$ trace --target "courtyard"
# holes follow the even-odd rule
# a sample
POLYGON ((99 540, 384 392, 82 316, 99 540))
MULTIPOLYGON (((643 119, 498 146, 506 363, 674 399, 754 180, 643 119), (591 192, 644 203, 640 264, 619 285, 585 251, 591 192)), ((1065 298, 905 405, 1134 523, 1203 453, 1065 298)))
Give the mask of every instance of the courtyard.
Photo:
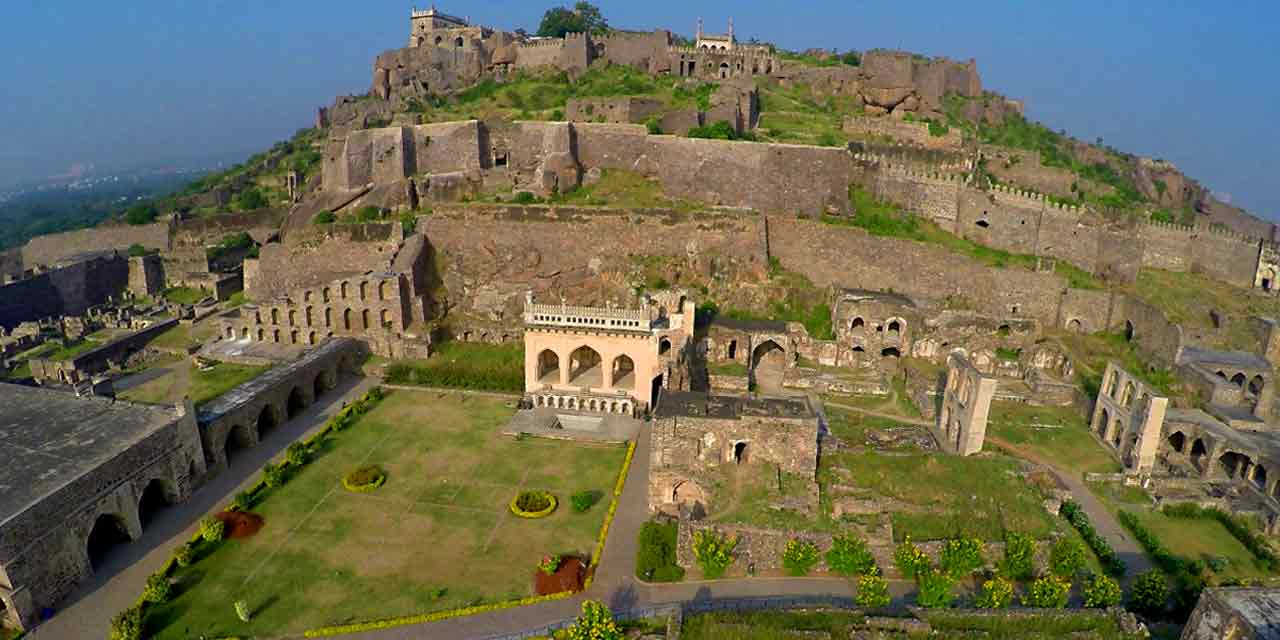
POLYGON ((178 596, 148 611, 148 629, 158 638, 288 635, 321 626, 433 612, 530 596, 536 564, 547 554, 590 556, 626 451, 622 446, 587 446, 564 441, 504 437, 498 432, 514 412, 513 401, 454 393, 395 391, 348 429, 334 433, 319 443, 315 459, 253 509, 266 523, 255 536, 224 541, 212 554, 175 574, 178 596), (522 520, 509 512, 508 503, 523 487, 550 491, 561 503, 550 517, 522 520), (341 479, 356 468, 374 464, 386 474, 386 484, 369 494, 345 491, 341 479), (584 514, 570 507, 570 495, 584 490, 601 498, 584 514), (251 623, 240 623, 231 605, 242 599, 253 612, 251 623))
POLYGON ((271 367, 219 362, 204 369, 195 366, 189 359, 157 361, 154 366, 122 379, 117 390, 119 397, 126 400, 156 404, 171 404, 179 402, 188 396, 197 407, 258 376, 271 367))

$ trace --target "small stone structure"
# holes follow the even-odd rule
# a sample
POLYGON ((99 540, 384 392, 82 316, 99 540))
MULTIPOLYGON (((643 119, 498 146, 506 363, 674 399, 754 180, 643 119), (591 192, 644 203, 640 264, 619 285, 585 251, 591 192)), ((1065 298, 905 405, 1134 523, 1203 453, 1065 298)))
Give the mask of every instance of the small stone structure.
POLYGON ((1257 587, 1217 587, 1205 589, 1183 630, 1180 640, 1280 640, 1280 589, 1257 587))
POLYGON ((947 359, 948 368, 935 434, 943 450, 957 455, 966 456, 981 452, 984 440, 990 404, 996 390, 997 380, 982 373, 960 352, 952 352, 947 359))
POLYGON ((1168 404, 1168 398, 1158 395, 1151 387, 1121 368, 1114 362, 1108 362, 1091 421, 1091 429, 1105 445, 1115 450, 1128 471, 1141 474, 1152 471, 1168 404))
POLYGON ((875 362, 882 358, 896 358, 912 354, 912 331, 920 322, 919 310, 911 299, 905 295, 856 289, 841 289, 835 293, 832 309, 832 322, 839 348, 836 364, 842 365, 875 362))
POLYGON ((635 415, 649 411, 656 404, 660 390, 670 383, 682 353, 693 334, 695 304, 677 292, 665 292, 653 298, 646 296, 639 309, 534 304, 531 292, 526 295, 524 314, 525 376, 525 398, 529 405, 574 411, 635 415))
POLYGON ((53 607, 93 572, 113 545, 138 539, 158 507, 186 500, 207 472, 194 411, 189 403, 177 407, 136 404, 42 389, 0 383, 0 461, 0 560, 0 623, 26 630, 38 623, 42 609, 53 607))
POLYGON ((65 360, 53 360, 45 358, 31 358, 29 363, 33 378, 42 383, 73 384, 87 381, 95 375, 112 369, 119 370, 125 368, 132 357, 158 336, 178 325, 179 321, 175 318, 159 318, 144 327, 105 344, 65 360))
POLYGON ((797 337, 789 328, 786 322, 767 320, 742 320, 718 316, 708 325, 705 341, 705 353, 711 388, 746 392, 748 386, 753 385, 768 393, 778 393, 782 387, 787 371, 795 366, 797 337), (741 365, 739 375, 723 365, 741 365))
POLYGON ((289 420, 337 385, 340 374, 355 372, 367 352, 363 344, 351 338, 329 338, 310 350, 296 361, 276 367, 226 393, 205 405, 199 411, 200 438, 204 453, 203 463, 214 473, 227 468, 230 458, 235 451, 255 446, 267 431, 289 420))
POLYGON ((707 475, 726 465, 772 465, 785 472, 815 481, 817 472, 819 417, 806 397, 755 399, 698 392, 668 392, 662 397, 650 429, 651 449, 649 476, 649 511, 654 512, 687 510, 706 512, 712 488, 707 475))

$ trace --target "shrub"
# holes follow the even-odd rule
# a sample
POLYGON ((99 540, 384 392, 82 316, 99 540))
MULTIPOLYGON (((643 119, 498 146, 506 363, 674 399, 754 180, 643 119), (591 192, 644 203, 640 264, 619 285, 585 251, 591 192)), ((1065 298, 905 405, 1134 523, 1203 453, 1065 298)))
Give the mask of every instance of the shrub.
POLYGON ((662 134, 661 124, 657 116, 650 116, 645 122, 645 124, 648 134, 653 135, 657 135, 662 134))
POLYGON ((790 575, 797 576, 807 575, 809 571, 819 560, 819 551, 817 546, 811 542, 799 539, 791 539, 785 547, 783 555, 783 566, 790 575))
POLYGON ((343 479, 343 486, 349 491, 363 493, 371 492, 385 484, 386 475, 381 468, 374 465, 368 465, 359 468, 347 474, 343 479))
POLYGON ((859 577, 856 597, 856 601, 859 606, 869 608, 887 607, 891 601, 887 583, 884 577, 876 573, 867 573, 859 577))
POLYGON ((268 203, 267 200, 257 188, 252 187, 238 194, 235 201, 238 209, 243 210, 251 210, 266 207, 268 203))
POLYGON ((1118 583, 1113 579, 1105 575, 1096 574, 1083 586, 1083 598, 1084 606, 1090 608, 1106 608, 1118 605, 1122 598, 1122 592, 1118 583))
POLYGON ((248 623, 251 618, 251 612, 247 604, 244 600, 236 600, 233 605, 237 616, 242 622, 248 623))
POLYGON ((226 526, 224 522, 215 518, 210 517, 201 521, 200 528, 200 534, 203 539, 209 542, 219 542, 224 538, 226 531, 226 526))
POLYGON ((327 210, 323 210, 316 215, 313 219, 313 224, 331 224, 337 221, 334 213, 327 210))
POLYGON ((307 447, 303 442, 295 441, 288 446, 286 453, 286 459, 289 464, 300 467, 306 464, 309 458, 310 453, 307 447))
POLYGON ((517 515, 540 514, 554 509, 556 501, 550 493, 537 490, 528 490, 518 493, 512 504, 512 509, 517 515))
POLYGON ((924 570, 929 569, 931 565, 928 556, 913 543, 912 543, 909 536, 896 547, 894 557, 895 566, 905 579, 911 579, 924 570))
POLYGON ((1137 576, 1131 586, 1127 605, 1129 609, 1148 617, 1155 618, 1161 616, 1166 609, 1169 596, 1168 586, 1163 575, 1157 570, 1153 569, 1137 576))
POLYGON ((1062 537, 1055 542, 1051 548, 1049 562, 1051 571, 1054 575, 1064 578, 1071 578, 1085 565, 1084 548, 1078 541, 1070 538, 1062 537))
POLYGON ((613 619, 612 614, 608 607, 601 602, 593 600, 585 600, 582 605, 582 612, 573 625, 566 630, 568 640, 621 640, 624 636, 622 631, 613 619))
POLYGON ((131 225, 141 225, 150 224, 158 217, 159 212, 153 204, 143 203, 132 205, 125 213, 125 221, 131 225))
POLYGON ((949 606, 954 598, 953 590, 954 579, 945 573, 933 568, 925 568, 916 574, 916 580, 918 588, 917 603, 920 607, 930 608, 943 608, 949 606))
POLYGON ((1025 580, 1031 578, 1034 572, 1035 540, 1029 535, 1017 532, 1007 532, 1004 537, 1005 547, 1003 560, 999 564, 999 572, 1005 577, 1012 580, 1025 580))
POLYGON ((159 604, 167 602, 171 594, 171 585, 168 578, 161 573, 156 573, 149 576, 145 584, 142 596, 143 601, 159 604))
POLYGON ((639 541, 637 550, 636 573, 638 578, 654 582, 674 582, 683 579, 684 571, 676 562, 677 527, 675 523, 666 523, 651 521, 643 523, 638 536, 639 541))
POLYGON ((842 535, 838 535, 833 538, 832 545, 826 555, 827 566, 831 571, 848 576, 858 575, 863 576, 878 573, 874 557, 869 550, 865 541, 857 537, 842 535))
POLYGON ((175 562, 181 567, 187 567, 194 563, 195 559, 195 552, 193 548, 190 544, 185 544, 175 549, 174 556, 175 562))
POLYGON ((539 563, 538 568, 540 571, 547 575, 554 575, 559 568, 562 560, 561 556, 557 554, 553 554, 544 557, 539 563))
POLYGON ((111 619, 110 640, 141 640, 143 628, 142 612, 140 607, 135 605, 117 614, 111 619))
POLYGON ((987 609, 1005 609, 1012 603, 1013 595, 1013 583, 1006 579, 999 576, 983 582, 981 590, 975 602, 976 607, 987 609))
POLYGON ((954 578, 959 578, 969 574, 983 566, 983 544, 980 539, 972 538, 953 538, 945 541, 940 555, 940 569, 954 578))
POLYGON ((701 530, 694 533, 694 549, 695 557, 705 577, 712 579, 722 577, 735 558, 733 553, 738 541, 736 537, 728 537, 709 530, 701 530))
POLYGON ((595 491, 580 491, 571 495, 571 504, 575 512, 584 513, 590 509, 598 500, 601 495, 595 491))
POLYGON ((1023 598, 1023 604, 1028 607, 1039 608, 1064 608, 1067 603, 1071 585, 1070 581, 1054 576, 1045 576, 1032 582, 1027 593, 1023 598))
MULTIPOLYGON (((1127 570, 1125 564, 1118 556, 1108 542, 1097 533, 1086 515, 1077 503, 1070 501, 1066 501, 1061 506, 1060 513, 1081 535, 1090 548, 1099 559, 1107 573, 1116 577, 1123 576, 1127 570)), ((1097 386, 1095 383, 1095 396, 1097 386)))
POLYGON ((268 463, 263 466, 263 480, 267 487, 272 488, 277 488, 283 485, 286 479, 286 471, 283 465, 275 465, 268 463))
POLYGON ((140 244, 134 243, 128 247, 128 255, 131 257, 138 257, 143 256, 147 254, 147 249, 140 244))
POLYGON ((543 201, 540 197, 533 193, 528 191, 520 191, 514 195, 512 202, 516 204, 520 204, 524 205, 540 203, 543 201))
POLYGON ((740 137, 728 121, 721 120, 709 125, 694 127, 689 130, 687 136, 691 138, 715 139, 728 140, 735 140, 740 137))

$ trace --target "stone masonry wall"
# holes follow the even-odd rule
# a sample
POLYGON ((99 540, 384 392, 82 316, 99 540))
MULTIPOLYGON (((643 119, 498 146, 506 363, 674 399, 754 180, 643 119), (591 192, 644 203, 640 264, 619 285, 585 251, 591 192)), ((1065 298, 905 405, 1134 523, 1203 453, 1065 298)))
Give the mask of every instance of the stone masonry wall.
POLYGON ((135 243, 149 249, 166 250, 170 247, 170 223, 166 221, 141 226, 123 225, 102 226, 32 238, 22 250, 24 264, 29 267, 39 264, 49 264, 79 254, 113 249, 123 251, 135 243))
POLYGON ((387 223, 341 224, 318 226, 290 234, 287 243, 272 243, 261 247, 259 259, 247 259, 244 263, 244 287, 249 300, 263 300, 287 294, 290 290, 308 287, 372 270, 386 270, 403 238, 403 231, 399 222, 387 223))
POLYGON ((932 149, 960 150, 962 144, 962 137, 959 129, 952 129, 942 136, 935 136, 930 133, 928 124, 923 122, 908 122, 889 117, 849 116, 843 122, 843 131, 856 137, 876 139, 882 137, 898 141, 904 141, 910 144, 932 149))

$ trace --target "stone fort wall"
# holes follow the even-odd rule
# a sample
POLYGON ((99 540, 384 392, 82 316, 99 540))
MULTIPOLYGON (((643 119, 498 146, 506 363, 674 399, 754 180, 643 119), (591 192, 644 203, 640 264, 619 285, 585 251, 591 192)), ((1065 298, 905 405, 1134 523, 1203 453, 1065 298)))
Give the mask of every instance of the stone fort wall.
POLYGON ((129 262, 126 256, 115 253, 53 269, 27 279, 0 286, 0 326, 11 329, 21 322, 52 316, 83 314, 90 306, 101 304, 125 291, 129 283, 129 262))
POLYGON ((29 267, 39 264, 50 264, 80 254, 114 249, 124 251, 134 244, 139 244, 146 248, 164 251, 169 249, 171 222, 166 221, 145 225, 111 225, 78 230, 32 238, 22 249, 23 263, 29 267))
POLYGON ((370 271, 386 271, 392 262, 404 237, 402 225, 398 222, 384 223, 316 225, 290 233, 285 243, 272 243, 261 247, 259 258, 244 260, 244 290, 249 300, 265 300, 286 295, 292 290, 306 288, 370 271))

